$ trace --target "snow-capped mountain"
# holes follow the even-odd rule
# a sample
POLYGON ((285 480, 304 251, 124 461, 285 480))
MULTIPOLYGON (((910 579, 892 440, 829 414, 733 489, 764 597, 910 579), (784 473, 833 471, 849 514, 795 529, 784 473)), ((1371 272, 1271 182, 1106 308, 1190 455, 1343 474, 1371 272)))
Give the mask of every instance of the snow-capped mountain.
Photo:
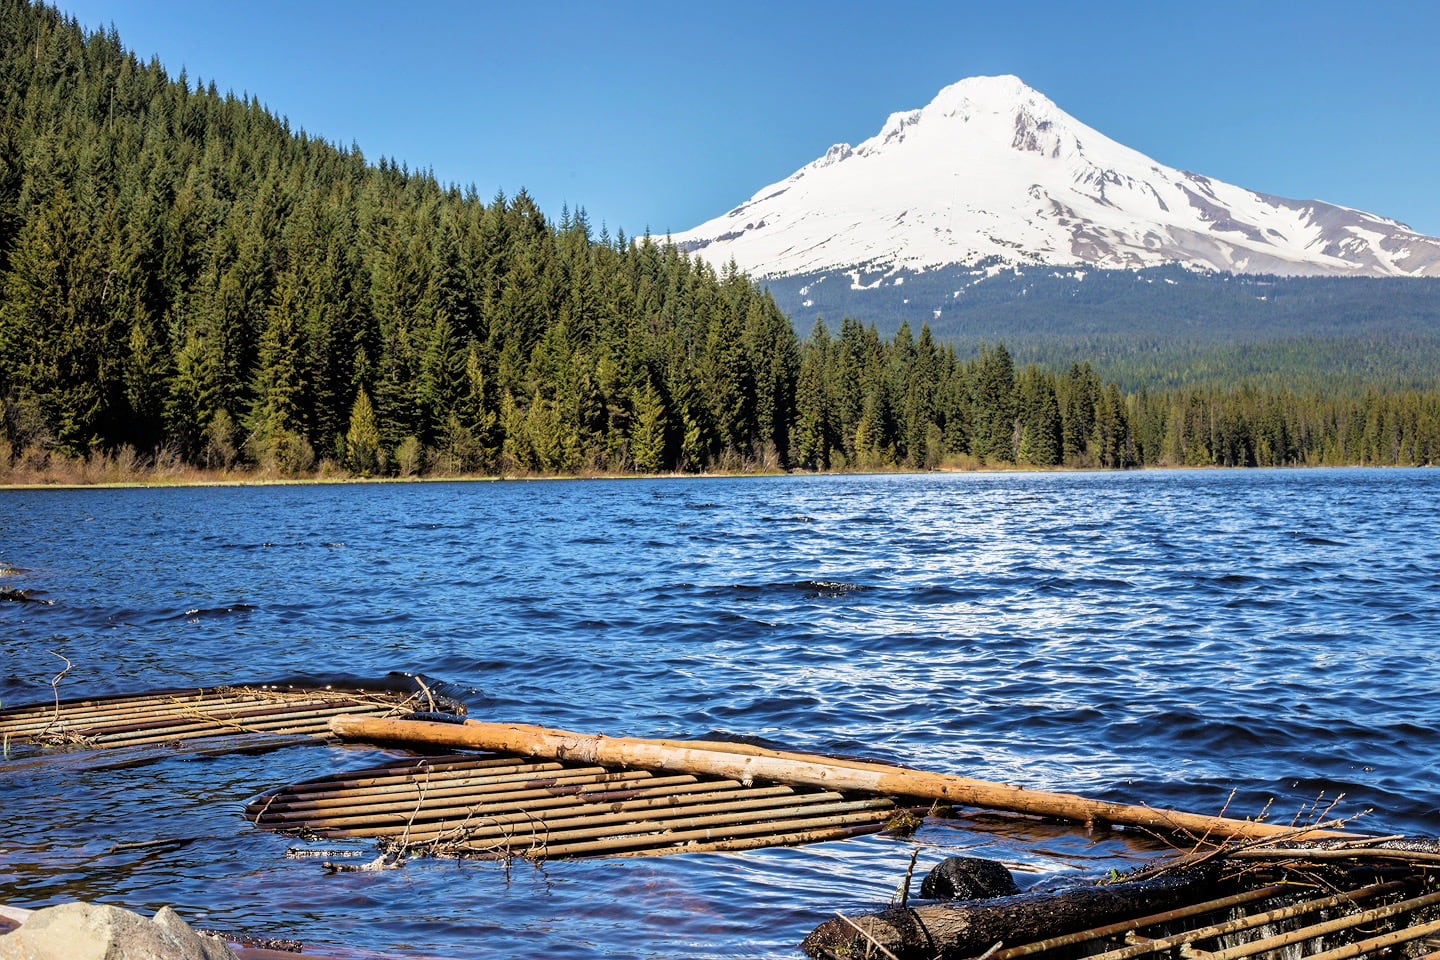
POLYGON ((920 272, 947 265, 1047 265, 1129 270, 1175 264, 1192 269, 1246 274, 1440 277, 1440 240, 1418 234, 1398 222, 1329 203, 1283 199, 1167 167, 1079 122, 1014 76, 969 78, 945 88, 925 108, 892 115, 878 134, 857 146, 835 145, 825 155, 726 214, 673 238, 678 245, 722 268, 728 261, 759 277, 789 277, 856 268, 873 272, 920 272))

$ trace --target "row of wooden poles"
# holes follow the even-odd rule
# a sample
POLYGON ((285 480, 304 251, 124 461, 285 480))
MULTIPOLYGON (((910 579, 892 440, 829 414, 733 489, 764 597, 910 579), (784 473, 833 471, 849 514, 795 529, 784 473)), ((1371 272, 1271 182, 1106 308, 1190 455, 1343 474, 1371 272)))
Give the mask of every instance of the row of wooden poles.
POLYGON ((253 802, 246 812, 258 826, 326 838, 374 837, 410 848, 437 845, 463 853, 555 857, 640 854, 721 849, 730 850, 837 839, 880 829, 895 812, 895 804, 886 797, 846 797, 834 791, 777 784, 747 786, 731 779, 569 765, 556 761, 525 762, 511 758, 450 757, 398 765, 294 785, 253 802))
POLYGON ((158 693, 143 697, 111 698, 67 702, 59 705, 39 705, 5 712, 0 718, 0 731, 13 745, 50 737, 81 737, 92 746, 106 748, 144 746, 219 735, 255 733, 328 735, 330 719, 344 715, 373 715, 394 710, 399 698, 373 700, 331 696, 321 692, 314 694, 236 691, 158 693))
MULTIPOLYGON (((1229 937, 1405 890, 1405 882, 1391 881, 1307 900, 1162 937, 1142 938, 1134 943, 1096 955, 1089 960, 1133 960, 1150 955, 1163 954, 1206 940, 1229 937)), ((1204 953, 1205 960, 1238 960, 1374 926, 1440 904, 1440 892, 1429 892, 1362 910, 1345 911, 1342 915, 1204 953)), ((1309 955, 1308 960, 1340 960, 1369 954, 1398 944, 1426 938, 1440 931, 1440 921, 1434 920, 1406 925, 1309 955)), ((998 952, 992 960, 1011 960, 1043 951, 1034 944, 1019 949, 998 952)), ((1171 913, 1194 915, 1221 910, 1232 904, 1212 902, 1171 913)), ((1269 897, 1294 890, 1288 884, 1263 888, 1269 897)), ((1120 931, 1085 931, 1085 939, 1097 939, 1120 931)), ((1135 922, 1118 926, 1136 929, 1135 922)), ((1240 901, 1242 894, 1226 900, 1240 901)))

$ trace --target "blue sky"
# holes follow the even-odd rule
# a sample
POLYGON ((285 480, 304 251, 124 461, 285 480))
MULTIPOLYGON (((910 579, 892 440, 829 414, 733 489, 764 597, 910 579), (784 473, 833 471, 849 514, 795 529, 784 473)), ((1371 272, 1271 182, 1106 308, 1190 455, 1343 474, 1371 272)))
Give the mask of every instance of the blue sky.
POLYGON ((87 28, 114 23, 127 48, 230 91, 252 93, 293 125, 335 143, 358 143, 371 161, 387 156, 490 195, 526 188, 552 218, 568 202, 614 232, 678 232, 726 211, 841 142, 857 143, 876 132, 890 113, 924 106, 942 87, 970 75, 1015 73, 1083 122, 1165 163, 1279 196, 1330 201, 1391 217, 1440 236, 1440 2, 1405 2, 1108 0, 1102 3, 834 2, 464 2, 460 0, 248 0, 243 4, 187 0, 57 0, 87 28))

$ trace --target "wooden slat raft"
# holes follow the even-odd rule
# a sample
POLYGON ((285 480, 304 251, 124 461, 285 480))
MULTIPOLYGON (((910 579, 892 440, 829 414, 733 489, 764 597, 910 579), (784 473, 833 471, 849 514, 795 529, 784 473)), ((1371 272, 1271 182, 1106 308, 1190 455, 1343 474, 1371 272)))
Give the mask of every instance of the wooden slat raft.
MULTIPOLYGON (((1273 863, 1247 868, 1234 861, 1200 876, 1181 872, 1163 880, 1071 889, 1054 895, 1030 894, 964 902, 927 904, 829 920, 811 933, 802 946, 810 957, 862 956, 868 948, 874 955, 909 960, 986 955, 991 960, 1143 960, 1151 958, 1194 960, 1298 959, 1340 960, 1352 957, 1440 958, 1440 881, 1428 860, 1406 863, 1388 859, 1383 847, 1342 851, 1348 859, 1308 860, 1309 851, 1267 850, 1273 863)), ((1415 857, 1414 850, 1392 853, 1394 857, 1415 857)))
POLYGON ((1419 920, 1417 915, 1440 904, 1440 892, 1422 892, 1399 881, 1371 883, 1336 894, 1312 889, 1312 896, 1297 896, 1291 884, 1273 885, 1251 894, 1220 898, 1170 913, 1180 916, 1148 916, 1051 946, 1036 944, 999 951, 993 960, 1009 960, 1055 953, 1061 946, 1122 941, 1129 941, 1093 956, 1107 960, 1130 960, 1150 956, 1169 956, 1172 950, 1209 960, 1239 960, 1287 950, 1298 956, 1333 959, 1378 954, 1388 948, 1425 940, 1440 931, 1440 920, 1419 920), (1194 929, 1172 932, 1181 921, 1196 917, 1206 921, 1194 929), (1241 899, 1251 899, 1244 910, 1235 910, 1241 899))
POLYGON ((620 769, 601 765, 488 754, 400 760, 383 766, 288 786, 252 801, 246 813, 259 827, 327 839, 378 838, 386 851, 496 858, 552 859, 604 856, 651 856, 685 852, 728 851, 831 840, 879 831, 898 810, 892 799, 870 796, 856 797, 825 789, 763 782, 746 783, 723 777, 620 769))
POLYGON ((1368 882, 1336 893, 1313 885, 1304 894, 1296 879, 1119 923, 997 951, 991 960, 1072 956, 1081 949, 1092 960, 1136 960, 1147 957, 1187 956, 1199 960, 1226 960, 1287 955, 1334 960, 1344 957, 1388 955, 1386 950, 1422 942, 1440 933, 1433 911, 1440 902, 1440 892, 1423 887, 1414 876, 1409 881, 1368 882), (1095 954, 1088 951, 1097 947, 1109 947, 1095 954))
POLYGON ((417 711, 464 712, 454 702, 432 696, 421 687, 416 692, 307 687, 286 685, 258 685, 189 689, 71 700, 0 710, 0 738, 12 748, 26 746, 100 749, 157 745, 203 738, 245 734, 306 735, 330 739, 329 721, 338 716, 382 718, 400 716, 417 711))

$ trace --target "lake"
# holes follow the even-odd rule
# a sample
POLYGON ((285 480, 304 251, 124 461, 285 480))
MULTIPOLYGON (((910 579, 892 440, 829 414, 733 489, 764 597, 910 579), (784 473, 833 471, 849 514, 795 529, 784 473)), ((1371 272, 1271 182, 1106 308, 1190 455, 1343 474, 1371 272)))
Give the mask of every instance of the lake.
MULTIPOLYGON (((863 755, 940 771, 1107 799, 1286 822, 1328 810, 1369 832, 1440 833, 1433 763, 1440 740, 1440 471, 1299 471, 989 474, 0 491, 0 565, 20 569, 0 582, 54 604, 0 603, 0 704, 49 703, 56 674, 63 697, 292 678, 375 678, 397 670, 446 681, 476 717, 642 737, 756 738, 795 749, 863 755)), ((29 908, 80 897, 151 911, 169 903, 198 926, 304 941, 308 951, 366 958, 792 956, 807 931, 834 915, 884 907, 919 848, 919 871, 956 852, 1005 860, 1022 886, 1128 868, 1164 850, 1156 841, 1001 818, 929 820, 914 838, 875 836, 798 848, 646 859, 512 863, 414 859, 397 871, 325 875, 316 862, 285 858, 292 840, 253 829, 241 815, 245 801, 274 786, 371 765, 390 755, 368 747, 308 746, 254 756, 175 756, 129 768, 92 753, 0 764, 0 901, 29 908)))

